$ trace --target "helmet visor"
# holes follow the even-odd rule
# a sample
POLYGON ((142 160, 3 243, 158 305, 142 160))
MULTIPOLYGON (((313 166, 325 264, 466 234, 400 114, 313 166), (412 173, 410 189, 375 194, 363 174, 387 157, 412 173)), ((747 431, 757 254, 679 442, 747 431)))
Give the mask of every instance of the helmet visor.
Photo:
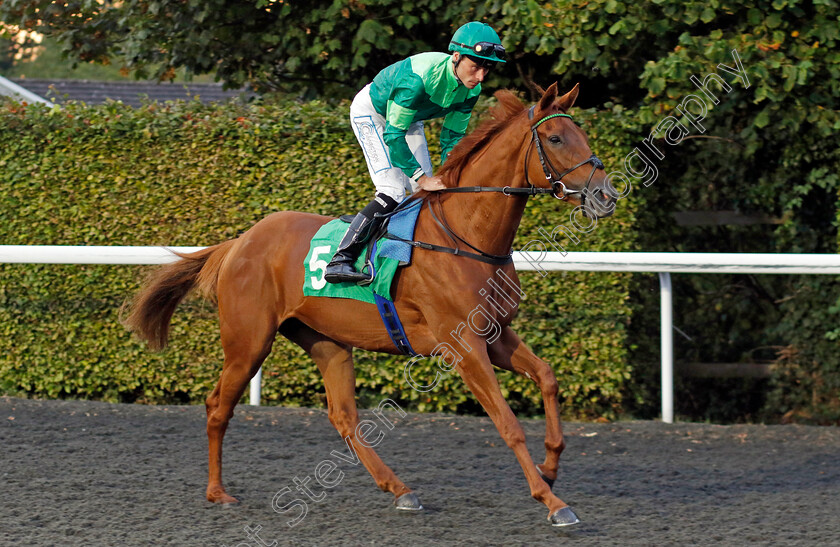
POLYGON ((497 64, 497 62, 493 60, 477 57, 472 55, 464 54, 465 57, 470 60, 478 66, 489 70, 494 68, 497 64))

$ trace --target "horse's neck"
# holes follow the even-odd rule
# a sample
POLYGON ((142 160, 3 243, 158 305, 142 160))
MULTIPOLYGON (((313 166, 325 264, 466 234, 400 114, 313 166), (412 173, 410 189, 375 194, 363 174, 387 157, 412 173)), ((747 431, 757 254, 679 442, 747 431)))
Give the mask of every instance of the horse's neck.
MULTIPOLYGON (((524 211, 527 199, 521 196, 509 196, 496 192, 485 193, 449 194, 442 204, 444 213, 453 230, 471 244, 487 253, 503 255, 509 253, 524 211)), ((522 123, 514 122, 511 126, 502 131, 472 157, 469 164, 462 170, 458 186, 463 187, 476 186, 525 187, 525 181, 523 169, 525 152, 528 145, 527 130, 522 123)))

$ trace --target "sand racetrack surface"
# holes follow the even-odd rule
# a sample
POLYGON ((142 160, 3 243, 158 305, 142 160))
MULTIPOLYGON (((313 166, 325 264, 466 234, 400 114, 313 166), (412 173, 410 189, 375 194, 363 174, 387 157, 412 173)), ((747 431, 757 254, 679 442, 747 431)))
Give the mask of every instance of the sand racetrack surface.
MULTIPOLYGON (((392 508, 392 495, 381 492, 361 464, 346 463, 330 453, 348 451, 322 410, 239 406, 225 442, 225 480, 228 491, 243 502, 234 506, 215 506, 204 500, 207 467, 204 407, 123 405, 75 401, 42 401, 0 397, 0 472, 3 496, 0 506, 0 545, 216 545, 322 545, 680 545, 697 544, 840 545, 840 431, 837 427, 670 425, 654 422, 619 422, 610 424, 566 423, 567 445, 554 491, 575 509, 583 523, 570 528, 551 528, 545 507, 530 498, 521 469, 488 418, 409 414, 401 419, 390 413, 395 425, 377 448, 380 455, 418 495, 427 509, 419 513, 401 513, 392 508), (316 466, 323 460, 333 460, 344 477, 330 490, 310 479, 307 485, 318 502, 295 490, 294 478, 314 477, 316 466), (292 528, 287 523, 302 512, 293 507, 283 514, 272 509, 272 499, 286 487, 278 508, 300 497, 307 502, 308 514, 292 528)), ((542 460, 543 421, 522 421, 534 459, 542 460)), ((342 476, 334 470, 328 479, 335 481, 342 476)))

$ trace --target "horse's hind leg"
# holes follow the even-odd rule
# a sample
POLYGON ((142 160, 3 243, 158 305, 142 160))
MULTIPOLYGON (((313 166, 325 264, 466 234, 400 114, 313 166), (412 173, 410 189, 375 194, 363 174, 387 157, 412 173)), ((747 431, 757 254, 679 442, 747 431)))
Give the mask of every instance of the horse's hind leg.
POLYGON ((253 308, 246 311, 247 298, 232 303, 232 309, 220 313, 221 335, 225 356, 224 366, 218 383, 206 401, 208 446, 209 450, 209 474, 206 495, 208 500, 217 503, 237 503, 237 499, 227 494, 222 483, 222 442, 231 417, 249 381, 256 373, 269 353, 276 333, 276 320, 270 313, 253 308))
POLYGON ((551 487, 556 479, 560 456, 565 446, 557 399, 558 385, 554 372, 547 363, 535 355, 510 327, 507 327, 497 341, 487 348, 492 363, 499 368, 515 372, 528 378, 536 383, 542 394, 546 420, 546 430, 545 439, 546 457, 544 463, 536 466, 545 480, 551 487))
POLYGON ((329 420, 345 441, 352 446, 354 452, 382 490, 394 494, 396 507, 403 510, 417 510, 422 508, 418 498, 379 457, 372 447, 359 439, 357 435, 357 428, 359 421, 355 398, 355 374, 350 347, 342 345, 293 319, 282 326, 280 332, 305 350, 315 361, 324 379, 327 399, 329 420))

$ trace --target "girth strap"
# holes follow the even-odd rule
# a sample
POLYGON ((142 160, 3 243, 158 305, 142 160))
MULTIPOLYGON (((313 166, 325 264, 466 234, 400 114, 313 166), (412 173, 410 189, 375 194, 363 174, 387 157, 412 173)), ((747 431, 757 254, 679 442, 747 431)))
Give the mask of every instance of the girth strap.
POLYGON ((395 346, 402 354, 414 356, 418 355, 413 349, 410 344, 393 302, 377 294, 374 294, 376 304, 384 325, 389 336, 395 346))

